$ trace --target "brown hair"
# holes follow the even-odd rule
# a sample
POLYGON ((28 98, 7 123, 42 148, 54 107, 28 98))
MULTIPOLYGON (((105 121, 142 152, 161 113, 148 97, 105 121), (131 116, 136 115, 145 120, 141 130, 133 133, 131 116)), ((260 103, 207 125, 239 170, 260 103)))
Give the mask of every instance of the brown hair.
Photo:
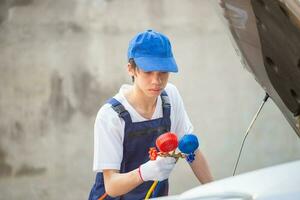
MULTIPOLYGON (((137 66, 133 58, 130 58, 128 62, 129 62, 129 64, 133 67, 134 71, 137 67, 137 66)), ((134 76, 130 77, 132 78, 132 82, 134 82, 134 76)))

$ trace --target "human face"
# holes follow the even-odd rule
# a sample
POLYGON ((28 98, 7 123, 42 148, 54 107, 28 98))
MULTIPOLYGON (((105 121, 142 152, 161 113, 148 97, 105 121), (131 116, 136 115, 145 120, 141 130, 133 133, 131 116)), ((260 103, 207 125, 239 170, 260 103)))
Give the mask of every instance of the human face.
POLYGON ((169 72, 164 72, 154 71, 146 72, 138 68, 131 69, 131 71, 133 73, 129 74, 135 77, 134 85, 136 89, 140 92, 141 92, 148 97, 156 97, 160 95, 162 91, 165 87, 168 82, 169 74, 169 72))

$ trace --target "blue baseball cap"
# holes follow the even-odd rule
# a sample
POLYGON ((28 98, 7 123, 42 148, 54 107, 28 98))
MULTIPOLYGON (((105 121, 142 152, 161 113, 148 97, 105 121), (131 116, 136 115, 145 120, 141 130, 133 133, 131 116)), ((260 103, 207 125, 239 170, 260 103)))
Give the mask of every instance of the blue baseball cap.
POLYGON ((147 72, 150 71, 175 72, 178 72, 178 68, 173 55, 170 41, 164 34, 151 30, 147 30, 147 31, 139 33, 130 41, 128 51, 128 60, 132 58, 140 69, 147 72))

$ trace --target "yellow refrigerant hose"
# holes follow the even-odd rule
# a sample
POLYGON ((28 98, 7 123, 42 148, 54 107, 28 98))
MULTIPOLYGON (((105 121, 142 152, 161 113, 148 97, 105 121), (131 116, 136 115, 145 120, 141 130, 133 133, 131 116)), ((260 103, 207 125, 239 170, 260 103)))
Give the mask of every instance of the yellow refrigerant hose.
POLYGON ((147 193, 145 199, 146 200, 148 200, 150 197, 153 191, 158 183, 158 181, 154 181, 147 193))

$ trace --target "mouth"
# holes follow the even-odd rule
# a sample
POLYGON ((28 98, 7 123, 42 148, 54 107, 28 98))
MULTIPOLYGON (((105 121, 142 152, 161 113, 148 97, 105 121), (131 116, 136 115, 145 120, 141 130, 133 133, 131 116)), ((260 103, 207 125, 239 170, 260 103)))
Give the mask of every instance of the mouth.
POLYGON ((149 91, 154 92, 160 92, 161 91, 160 87, 159 89, 149 89, 149 91))

